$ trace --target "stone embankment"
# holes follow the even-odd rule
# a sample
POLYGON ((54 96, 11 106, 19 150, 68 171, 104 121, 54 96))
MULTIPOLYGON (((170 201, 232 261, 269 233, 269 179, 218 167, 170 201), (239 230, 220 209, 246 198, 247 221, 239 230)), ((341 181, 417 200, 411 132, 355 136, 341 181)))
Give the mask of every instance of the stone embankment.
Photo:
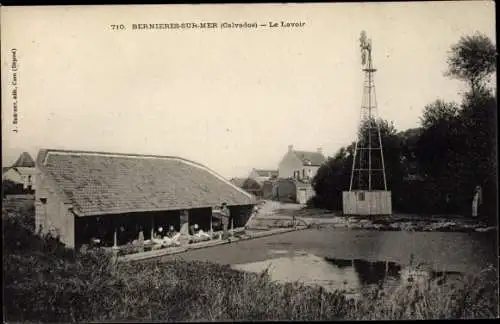
POLYGON ((496 230, 496 227, 490 226, 480 221, 468 219, 457 216, 427 216, 396 214, 380 219, 372 220, 360 217, 347 217, 323 210, 308 209, 296 204, 286 204, 275 202, 264 202, 259 208, 257 214, 252 218, 251 223, 252 227, 264 228, 289 227, 294 223, 310 227, 327 228, 342 228, 370 230, 393 231, 411 231, 428 232, 432 231, 441 232, 487 232, 496 230))
POLYGON ((340 217, 334 217, 334 222, 326 222, 322 220, 309 219, 311 225, 326 226, 337 228, 363 229, 368 230, 399 231, 408 231, 429 232, 433 231, 440 232, 470 232, 474 231, 479 232, 488 232, 496 229, 497 228, 480 223, 470 223, 460 220, 393 220, 389 219, 372 221, 365 219, 348 218, 340 217))

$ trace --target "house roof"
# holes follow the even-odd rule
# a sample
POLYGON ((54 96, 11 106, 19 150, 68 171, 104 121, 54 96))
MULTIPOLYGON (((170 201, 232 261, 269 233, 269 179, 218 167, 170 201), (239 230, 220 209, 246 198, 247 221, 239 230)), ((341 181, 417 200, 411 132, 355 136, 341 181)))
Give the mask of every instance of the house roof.
POLYGON ((272 170, 258 169, 254 169, 254 170, 259 176, 264 177, 268 177, 269 175, 274 176, 278 176, 278 170, 272 170))
POLYGON ((129 154, 56 150, 41 150, 37 159, 38 167, 66 203, 71 204, 76 215, 83 216, 152 211, 173 210, 212 207, 225 202, 229 205, 250 205, 255 203, 254 197, 213 171, 198 163, 177 157, 129 154))
POLYGON ((7 168, 3 168, 2 176, 3 175, 7 175, 8 172, 12 170, 12 171, 17 173, 17 174, 21 175, 21 173, 19 169, 15 167, 5 167, 7 168))
POLYGON ((323 154, 318 152, 302 151, 293 150, 294 154, 302 161, 303 165, 318 166, 322 165, 326 160, 325 156, 323 154))
POLYGON ((28 167, 32 168, 35 167, 35 162, 31 156, 27 152, 23 152, 12 166, 13 167, 28 167))

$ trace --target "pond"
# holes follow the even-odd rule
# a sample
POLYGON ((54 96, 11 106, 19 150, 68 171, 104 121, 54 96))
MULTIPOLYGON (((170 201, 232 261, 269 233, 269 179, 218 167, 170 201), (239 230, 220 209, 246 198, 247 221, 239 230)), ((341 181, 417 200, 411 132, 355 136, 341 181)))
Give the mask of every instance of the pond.
POLYGON ((342 229, 311 229, 293 232, 187 252, 179 255, 162 257, 166 259, 179 258, 186 260, 198 260, 211 261, 231 265, 236 269, 255 272, 259 272, 268 268, 272 279, 279 281, 300 281, 307 284, 319 284, 330 290, 341 289, 354 292, 361 287, 384 281, 397 280, 406 280, 409 275, 405 272, 409 263, 422 265, 427 271, 428 276, 450 275, 476 272, 491 264, 497 265, 498 246, 496 233, 460 233, 371 231, 342 229))
POLYGON ((394 262, 384 261, 372 262, 360 259, 355 260, 322 258, 315 255, 298 252, 295 256, 281 257, 264 261, 243 264, 233 265, 233 269, 258 273, 267 269, 272 280, 280 282, 300 282, 311 285, 320 285, 328 291, 342 290, 352 297, 358 297, 361 290, 371 286, 393 285, 395 288, 403 282, 409 282, 429 278, 438 279, 438 283, 462 274, 460 272, 446 271, 411 271, 403 265, 394 262))

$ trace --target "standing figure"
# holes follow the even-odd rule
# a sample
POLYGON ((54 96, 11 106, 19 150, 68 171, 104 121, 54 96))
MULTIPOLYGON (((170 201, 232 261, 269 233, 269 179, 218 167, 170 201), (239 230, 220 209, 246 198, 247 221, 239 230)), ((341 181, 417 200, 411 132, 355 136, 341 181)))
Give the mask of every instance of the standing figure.
POLYGON ((231 214, 229 208, 228 209, 226 202, 222 203, 221 212, 223 217, 222 218, 224 229, 224 237, 227 237, 228 232, 228 228, 231 220, 231 214))
POLYGON ((482 193, 481 188, 480 186, 476 186, 474 193, 472 204, 472 215, 473 217, 477 217, 478 215, 479 204, 480 206, 482 202, 482 193))
POLYGON ((143 252, 144 250, 144 243, 145 239, 144 238, 144 234, 142 226, 141 226, 138 234, 138 238, 139 252, 143 252))
POLYGON ((179 230, 181 238, 180 239, 182 243, 182 245, 189 243, 190 238, 189 219, 189 215, 188 211, 182 211, 181 214, 180 226, 180 230, 179 230))
POLYGON ((159 227, 157 231, 157 236, 156 234, 155 238, 161 239, 163 234, 163 227, 159 227))
POLYGON ((169 230, 167 235, 170 239, 171 238, 176 234, 175 231, 174 226, 171 225, 169 228, 169 230))

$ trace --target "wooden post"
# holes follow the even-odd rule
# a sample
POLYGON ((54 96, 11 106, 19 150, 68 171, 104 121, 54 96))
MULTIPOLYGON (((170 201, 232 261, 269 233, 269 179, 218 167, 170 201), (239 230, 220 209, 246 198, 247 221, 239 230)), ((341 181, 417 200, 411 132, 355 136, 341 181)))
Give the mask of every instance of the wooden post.
POLYGON ((154 220, 154 215, 152 215, 151 224, 151 235, 150 239, 153 240, 154 234, 154 225, 155 227, 154 220))
POLYGON ((114 230, 114 243, 113 248, 116 249, 118 248, 117 235, 117 229, 115 225, 114 230))
POLYGON ((183 243, 183 246, 186 242, 187 244, 187 238, 189 235, 189 216, 187 213, 187 211, 181 210, 179 215, 180 219, 180 229, 181 239, 183 243))
POLYGON ((212 222, 213 216, 213 209, 212 207, 210 218, 210 236, 212 239, 213 231, 213 226, 212 222))
POLYGON ((231 236, 234 236, 234 229, 233 224, 234 226, 233 217, 231 217, 231 218, 231 236))

